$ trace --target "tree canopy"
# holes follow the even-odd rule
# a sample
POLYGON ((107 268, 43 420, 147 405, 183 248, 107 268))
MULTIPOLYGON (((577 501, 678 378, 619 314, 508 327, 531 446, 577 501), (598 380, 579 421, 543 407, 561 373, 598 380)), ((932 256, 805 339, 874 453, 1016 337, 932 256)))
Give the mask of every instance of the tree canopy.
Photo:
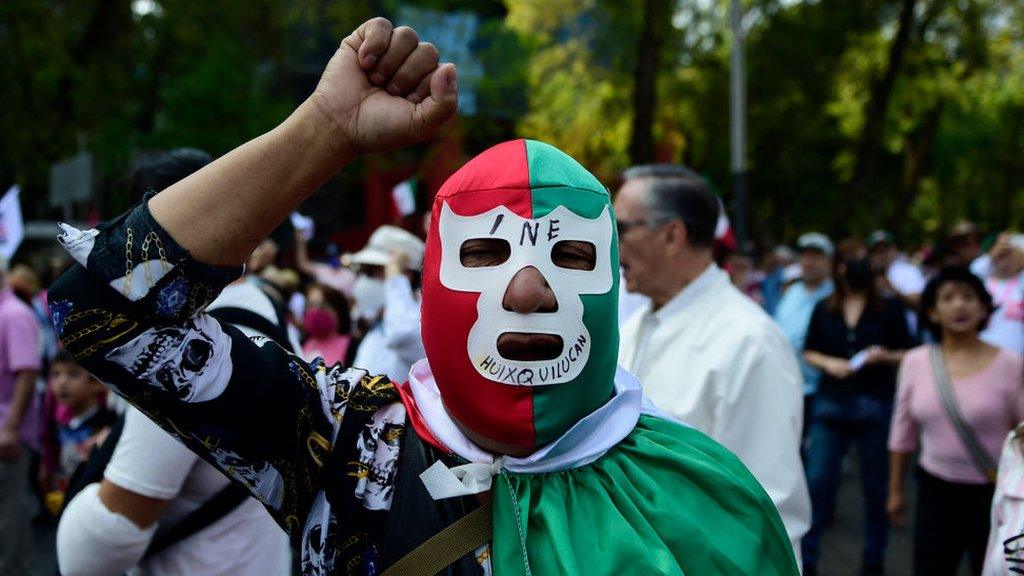
MULTIPOLYGON (((32 202, 28 212, 45 216, 49 166, 82 150, 93 152, 100 185, 113 209, 123 207, 124 177, 139 150, 190 145, 219 154, 277 124, 313 86, 321 68, 343 35, 370 15, 423 19, 425 13, 465 15, 452 21, 473 23, 468 49, 474 71, 465 78, 474 100, 460 122, 465 155, 470 155, 504 138, 521 136, 545 140, 568 151, 614 188, 623 168, 650 160, 686 163, 703 174, 728 201, 732 184, 729 163, 729 0, 554 0, 303 2, 276 0, 11 0, 0 4, 0 187, 20 182, 32 202)), ((859 234, 884 226, 910 242, 937 234, 964 217, 994 229, 1022 226, 1024 203, 1024 4, 1007 0, 748 0, 745 5, 748 101, 750 228, 754 239, 764 243, 790 240, 806 229, 859 234)))

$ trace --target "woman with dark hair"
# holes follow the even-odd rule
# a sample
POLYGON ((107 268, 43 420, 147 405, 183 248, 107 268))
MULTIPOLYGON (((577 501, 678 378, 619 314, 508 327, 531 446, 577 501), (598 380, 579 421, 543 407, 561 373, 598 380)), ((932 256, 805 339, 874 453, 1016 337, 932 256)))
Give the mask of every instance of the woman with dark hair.
POLYGON ((306 334, 306 339, 303 344, 303 355, 308 362, 319 356, 329 365, 339 362, 345 362, 349 354, 351 339, 351 327, 350 306, 347 298, 339 291, 320 283, 313 283, 306 290, 306 306, 303 318, 303 328, 306 334))
POLYGON ((1004 438, 1024 417, 1024 388, 1020 387, 1024 360, 1016 354, 983 342, 979 337, 993 311, 992 298, 981 281, 965 267, 947 267, 928 283, 921 300, 922 320, 940 343, 918 347, 905 355, 900 367, 897 398, 889 443, 891 466, 887 512, 895 525, 906 524, 906 504, 904 496, 904 476, 912 453, 921 448, 917 471, 918 499, 914 532, 914 575, 954 575, 965 553, 969 556, 972 574, 981 574, 989 527, 989 513, 994 489, 995 467, 1004 438))
POLYGON ((819 390, 810 414, 806 470, 812 505, 812 525, 802 542, 805 575, 814 575, 820 554, 820 539, 834 508, 844 455, 852 442, 857 442, 865 504, 865 529, 862 553, 862 574, 883 574, 888 532, 885 510, 888 464, 886 445, 892 411, 897 366, 904 351, 913 345, 902 304, 897 300, 881 296, 875 289, 876 282, 863 243, 848 240, 840 244, 836 252, 833 266, 834 294, 816 305, 809 324, 803 355, 810 365, 822 371, 819 390))

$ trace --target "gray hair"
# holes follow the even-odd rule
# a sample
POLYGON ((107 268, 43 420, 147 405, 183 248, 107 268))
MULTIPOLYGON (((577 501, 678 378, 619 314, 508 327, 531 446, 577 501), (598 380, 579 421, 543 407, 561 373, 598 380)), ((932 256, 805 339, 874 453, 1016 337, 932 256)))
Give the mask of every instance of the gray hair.
POLYGON ((720 209, 719 200, 709 189, 704 180, 694 171, 684 166, 672 164, 650 164, 631 167, 624 172, 624 180, 647 178, 651 180, 644 198, 649 220, 653 223, 663 223, 675 220, 681 220, 686 227, 688 244, 695 247, 709 247, 713 245, 720 209))

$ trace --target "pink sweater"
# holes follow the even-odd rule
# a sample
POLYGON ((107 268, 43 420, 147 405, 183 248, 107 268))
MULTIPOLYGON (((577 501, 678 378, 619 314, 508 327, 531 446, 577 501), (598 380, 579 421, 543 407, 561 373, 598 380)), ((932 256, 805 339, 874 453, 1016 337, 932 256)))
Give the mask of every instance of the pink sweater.
MULTIPOLYGON (((919 464, 929 473, 946 481, 967 484, 985 484, 989 481, 978 469, 947 414, 935 381, 927 345, 908 351, 900 365, 896 401, 889 441, 889 450, 900 452, 914 452, 920 446, 919 464)), ((962 416, 992 460, 997 463, 1006 434, 1024 419, 1024 384, 1022 378, 1024 358, 1002 349, 984 370, 970 377, 953 379, 952 386, 962 416)))

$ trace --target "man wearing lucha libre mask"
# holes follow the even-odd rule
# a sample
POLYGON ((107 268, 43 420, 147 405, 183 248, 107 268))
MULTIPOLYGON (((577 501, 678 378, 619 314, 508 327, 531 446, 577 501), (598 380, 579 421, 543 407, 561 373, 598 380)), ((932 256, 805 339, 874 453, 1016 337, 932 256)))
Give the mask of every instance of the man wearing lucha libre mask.
MULTIPOLYGON (((94 231, 63 230, 61 241, 79 263, 50 291, 56 325, 67 347, 86 367, 217 467, 211 451, 230 451, 257 469, 281 475, 284 495, 262 501, 291 538, 307 574, 382 574, 433 535, 484 505, 493 513, 491 540, 444 568, 443 574, 675 574, 797 574, 795 559, 777 512, 759 484, 733 455, 701 433, 662 416, 643 399, 639 382, 617 367, 617 237, 608 191, 569 156, 543 143, 521 140, 501 143, 474 158, 447 181, 435 198, 423 269, 422 333, 427 357, 414 365, 405 383, 317 361, 307 363, 267 341, 251 342, 236 330, 206 317, 203 306, 233 277, 252 248, 324 181, 360 154, 390 149, 425 139, 456 110, 455 66, 438 64, 437 50, 408 29, 374 18, 343 41, 312 96, 279 126, 94 231), (170 325, 187 334, 196 325, 221 349, 203 357, 225 359, 186 395, 133 373, 125 345, 170 325)), ((184 341, 162 343, 160 362, 179 363, 184 341)))

